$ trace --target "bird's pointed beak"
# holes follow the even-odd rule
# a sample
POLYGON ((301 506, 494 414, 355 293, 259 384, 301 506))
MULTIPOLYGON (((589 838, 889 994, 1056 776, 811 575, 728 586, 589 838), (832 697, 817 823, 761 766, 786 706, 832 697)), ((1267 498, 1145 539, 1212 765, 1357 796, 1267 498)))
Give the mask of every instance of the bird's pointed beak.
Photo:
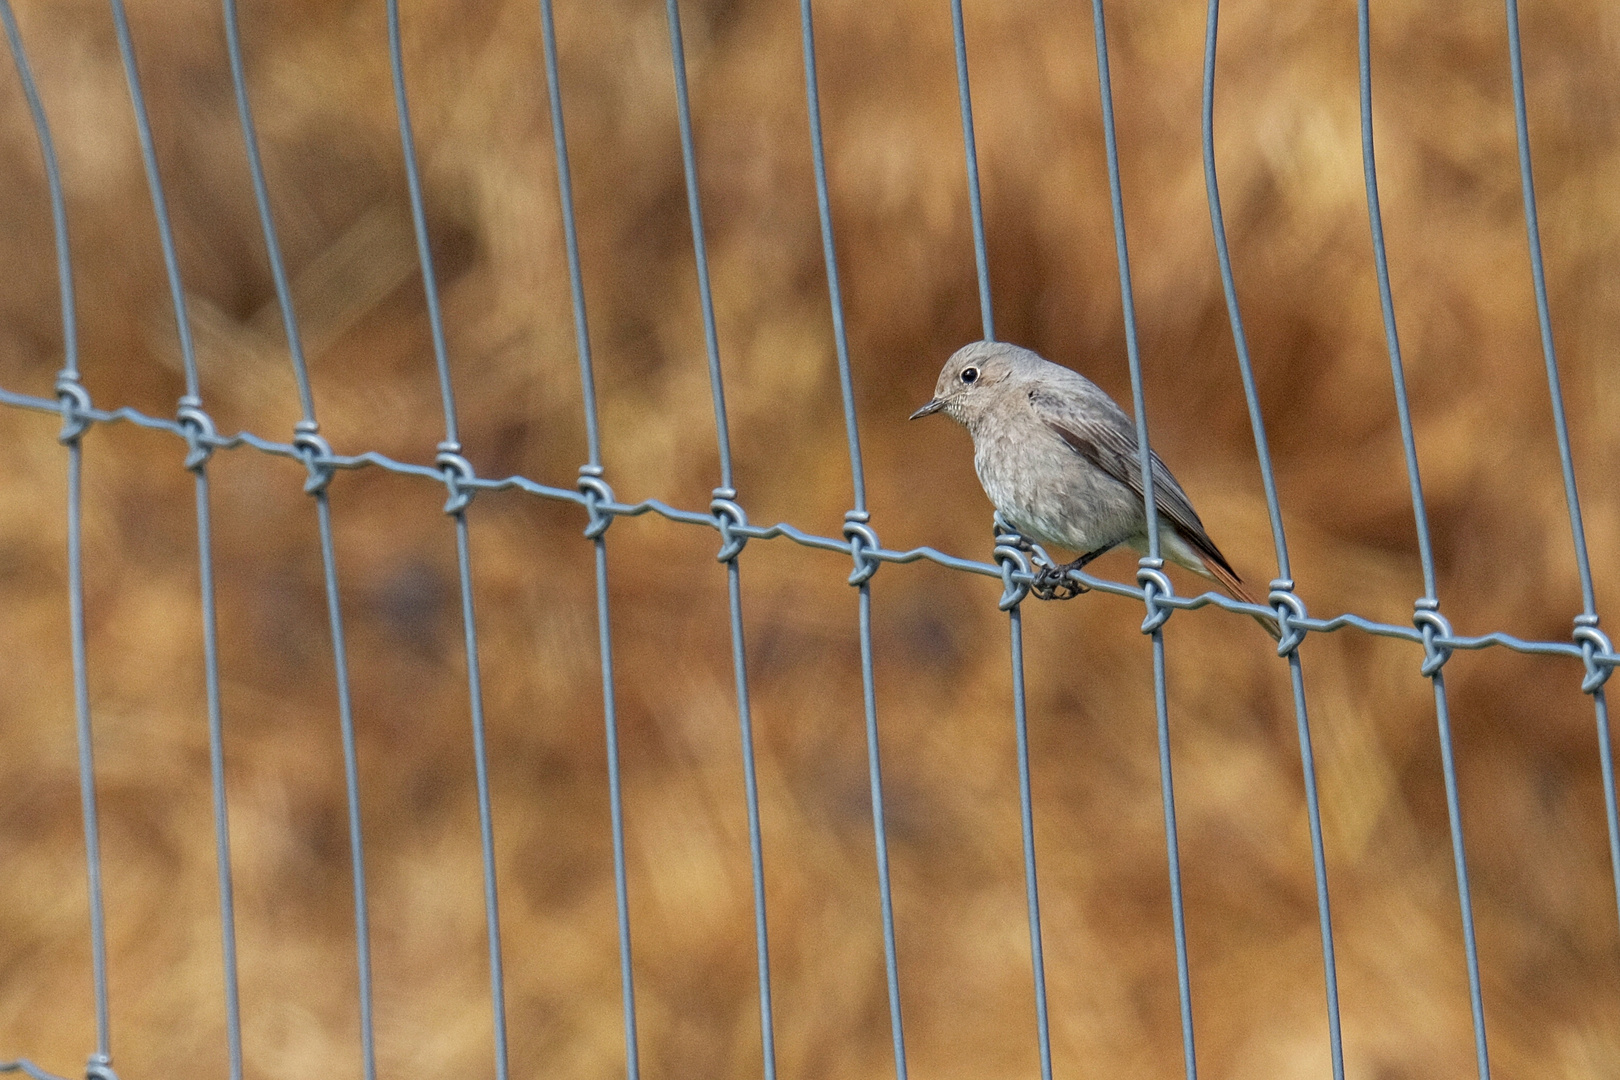
POLYGON ((934 398, 910 415, 909 419, 913 420, 938 412, 944 407, 945 403, 943 399, 938 398, 934 398))

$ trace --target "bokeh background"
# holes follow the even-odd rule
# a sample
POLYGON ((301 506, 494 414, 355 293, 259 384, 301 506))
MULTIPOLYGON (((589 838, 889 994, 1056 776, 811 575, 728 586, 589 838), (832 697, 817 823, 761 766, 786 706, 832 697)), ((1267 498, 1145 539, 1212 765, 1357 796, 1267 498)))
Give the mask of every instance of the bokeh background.
MULTIPOLYGON (((1567 640, 1579 597, 1530 287, 1502 10, 1490 4, 1378 0, 1371 39, 1385 218, 1444 607, 1459 630, 1567 640)), ((1301 594, 1312 608, 1405 623, 1422 585, 1373 272, 1358 145, 1354 4, 1228 2, 1223 12, 1216 133, 1226 211, 1301 594)), ((114 1063, 124 1078, 222 1076, 226 1064, 192 496, 181 440, 117 425, 85 437, 85 552, 90 674, 107 889, 114 1063)), ((236 449, 212 459, 224 709, 248 1076, 360 1075, 351 898, 335 689, 312 507, 298 464, 236 449)), ((382 1076, 490 1075, 491 1039, 471 745, 452 534, 439 484, 366 469, 331 485, 357 714, 382 1076)), ((479 496, 470 517, 492 774, 514 1076, 611 1077, 624 1067, 590 547, 579 508, 511 492, 479 496)), ((1034 1076, 1038 1067, 1020 851, 1007 629, 995 581, 917 564, 881 569, 873 584, 878 686, 909 1065, 925 1077, 1034 1076)), ((816 11, 832 198, 875 528, 886 542, 988 558, 991 524, 964 433, 942 420, 906 425, 946 354, 979 334, 948 3, 822 1, 816 11)), ((643 1076, 748 1078, 761 1070, 742 772, 716 534, 641 517, 608 532, 643 1076)), ((482 475, 522 474, 570 488, 586 452, 535 4, 405 3, 408 75, 467 454, 482 475)), ((1148 654, 1139 603, 1097 595, 1026 608, 1032 754, 1055 1065, 1062 1078, 1179 1076, 1180 1043, 1148 654)), ((391 96, 382 3, 244 3, 245 55, 277 217, 307 334, 322 428, 337 449, 428 462, 443 431, 391 96)), ((683 2, 702 187, 742 501, 751 516, 835 535, 852 500, 810 164, 796 6, 786 0, 683 2)), ((741 570, 759 761, 781 1076, 892 1076, 849 560, 776 540, 750 543, 741 570)), ((1448 668, 1493 1062, 1499 1077, 1620 1076, 1620 952, 1593 726, 1577 663, 1493 651, 1454 656, 1448 668)), ((1174 616, 1165 635, 1200 1065, 1206 1077, 1326 1076, 1326 1017, 1302 784, 1286 669, 1249 620, 1207 608, 1174 616)), ((654 0, 558 0, 558 31, 609 479, 620 496, 704 507, 718 474, 663 7, 654 0)), ((1302 647, 1323 797, 1349 1076, 1369 1080, 1472 1075, 1472 1038, 1432 701, 1415 645, 1345 631, 1302 647)), ((64 454, 52 416, 0 410, 0 1050, 74 1075, 95 1041, 66 603, 64 454)), ((1153 439, 1246 579, 1274 576, 1265 507, 1209 235, 1199 147, 1202 3, 1110 3, 1113 75, 1153 439)), ((998 330, 1129 398, 1089 11, 1082 3, 969 1, 966 16, 998 330)), ((1532 0, 1522 13, 1551 304, 1602 610, 1619 604, 1620 10, 1595 0, 1532 0)), ((130 9, 201 356, 203 399, 221 426, 289 440, 298 409, 237 128, 218 6, 201 0, 131 0, 130 9)), ((90 0, 16 4, 65 167, 87 385, 98 403, 172 416, 183 382, 156 234, 108 11, 90 0)), ((18 83, 0 63, 0 386, 48 396, 62 348, 45 185, 18 83)), ((1132 557, 1111 554, 1097 570, 1128 580, 1132 557)))

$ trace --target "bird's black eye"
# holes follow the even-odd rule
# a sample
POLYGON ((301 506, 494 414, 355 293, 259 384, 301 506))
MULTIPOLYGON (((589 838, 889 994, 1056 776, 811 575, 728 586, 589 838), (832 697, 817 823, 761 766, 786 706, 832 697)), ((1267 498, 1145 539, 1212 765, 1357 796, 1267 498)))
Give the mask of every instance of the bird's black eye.
POLYGON ((962 382, 966 384, 973 384, 979 378, 979 369, 970 366, 963 369, 960 376, 962 382))

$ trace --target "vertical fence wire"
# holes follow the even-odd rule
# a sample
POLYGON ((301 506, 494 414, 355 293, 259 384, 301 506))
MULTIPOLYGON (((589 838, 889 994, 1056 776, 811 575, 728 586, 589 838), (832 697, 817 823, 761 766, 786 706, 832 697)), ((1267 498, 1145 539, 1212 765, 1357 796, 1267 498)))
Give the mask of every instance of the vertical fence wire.
POLYGON ((1052 1080, 1051 1046, 1037 877, 1023 654, 1021 605, 1014 605, 1009 610, 1013 698, 1019 777, 1021 827, 1026 890, 1026 901, 1036 1005, 1037 1044, 1042 1080, 1052 1080))
POLYGON ((1436 638, 1452 636, 1448 621, 1438 611, 1436 572, 1390 282, 1377 182, 1372 113, 1369 0, 1357 0, 1360 107, 1364 176, 1379 295, 1407 469, 1425 593, 1415 604, 1414 622, 1422 633, 1426 657, 1421 670, 1432 681, 1462 928, 1479 1080, 1489 1080, 1490 1071, 1479 968, 1447 697, 1442 669, 1451 652, 1436 643, 1436 638))
POLYGON ((463 483, 474 478, 472 466, 461 453, 448 356, 428 234, 423 193, 405 83, 398 0, 387 0, 388 41, 395 103, 413 221, 444 416, 445 440, 439 443, 436 461, 450 493, 444 510, 454 518, 479 817, 493 1021, 494 1058, 497 1080, 506 1080, 509 1069, 492 806, 473 594, 467 509, 473 491, 463 483))
MULTIPOLYGON (((1042 1080, 1052 1079, 1050 1034, 1040 913, 1028 741, 1021 603, 1028 590, 1011 590, 1011 581, 1002 605, 1009 615, 1009 641, 1012 670, 1013 703, 1019 779, 1020 811, 1027 912, 1036 1013, 1037 1048, 1042 1080)), ((962 0, 952 0, 951 7, 958 88, 983 335, 984 340, 994 340, 993 308, 972 109, 962 0)), ((998 558, 1016 560, 1015 552, 998 546, 998 558)))
POLYGON ((1279 574, 1271 584, 1270 601, 1277 608, 1282 639, 1277 648, 1289 665, 1312 851, 1328 1013, 1330 1061, 1335 1080, 1344 1080, 1343 1050, 1335 953, 1320 806, 1302 666, 1298 650, 1305 634, 1291 627, 1287 617, 1306 613, 1294 590, 1283 519, 1270 449, 1238 298, 1224 222, 1215 159, 1214 130, 1215 70, 1218 44, 1219 0, 1208 1, 1202 106, 1202 144, 1207 195, 1222 284, 1264 488, 1279 574))
POLYGON ((321 438, 302 339, 275 225, 246 82, 236 1, 223 0, 224 22, 234 93, 260 222, 303 417, 295 425, 295 445, 301 450, 309 476, 304 489, 315 497, 329 627, 332 643, 344 771, 353 894, 363 1080, 375 1080, 375 1055, 371 956, 356 738, 328 488, 334 470, 325 461, 331 457, 330 446, 321 438))
POLYGON ((773 1080, 777 1076, 760 810, 742 614, 739 557, 745 542, 731 533, 731 525, 745 523, 736 488, 698 179, 686 64, 678 0, 667 0, 678 121, 715 423, 721 483, 713 492, 711 506, 724 542, 718 557, 726 566, 732 652, 749 834, 764 1079, 773 1080))
POLYGON ((54 143, 40 93, 27 57, 19 27, 9 0, 0 0, 0 19, 3 23, 10 53, 22 88, 42 157, 52 218, 61 315, 64 337, 64 362, 60 377, 75 382, 79 380, 77 326, 75 292, 72 273, 64 189, 54 143))
POLYGON ((1092 5, 1104 133, 1128 361, 1132 391, 1149 544, 1148 553, 1141 561, 1138 579, 1143 588, 1148 613, 1142 629, 1152 636, 1153 672, 1161 781, 1183 1041, 1184 1070, 1188 1080, 1195 1080, 1197 1072, 1184 906, 1174 796, 1162 626, 1171 611, 1155 603, 1155 596, 1173 592, 1163 568, 1140 359, 1137 336, 1110 79, 1103 0, 1092 0, 1092 5))
POLYGON ((579 470, 579 487, 585 497, 590 520, 584 535, 593 540, 599 646, 607 757, 627 1077, 632 1080, 639 1078, 639 1056, 628 901, 627 880, 605 540, 605 532, 613 518, 601 512, 601 505, 613 503, 613 493, 603 478, 598 412, 563 110, 551 0, 540 0, 543 51, 570 285, 589 462, 579 470))
MULTIPOLYGON (((90 407, 90 398, 80 382, 76 303, 71 263, 64 188, 50 128, 10 1, 0 0, 0 15, 12 59, 22 87, 40 149, 52 217, 65 357, 55 385, 64 420, 59 439, 67 449, 67 520, 69 608, 79 786, 85 846, 97 1049, 89 1064, 110 1073, 111 1045, 106 943, 99 826, 88 681, 82 547, 82 437, 89 423, 80 413, 90 407)), ((33 1063, 20 1061, 6 1064, 28 1072, 33 1063)))
POLYGON ((801 34, 806 83, 806 102, 823 250, 851 470, 854 508, 846 512, 843 533, 849 544, 855 567, 848 581, 858 589, 858 623, 870 789, 894 1058, 898 1080, 906 1080, 907 1072, 882 784, 872 640, 870 580, 878 565, 866 552, 881 546, 871 525, 866 503, 865 482, 830 203, 815 52, 812 0, 800 0, 801 34))
POLYGON ((951 0, 951 7, 959 104, 963 134, 976 267, 981 313, 982 331, 984 340, 994 340, 995 336, 987 252, 982 208, 978 161, 973 119, 962 4, 962 0, 951 0))
POLYGON ((175 316, 186 387, 177 411, 190 448, 184 465, 194 476, 211 783, 221 917, 227 1045, 231 1080, 241 1080, 243 1064, 234 905, 224 758, 215 589, 212 550, 209 480, 206 467, 214 446, 207 440, 214 435, 214 424, 202 406, 198 371, 169 209, 165 198, 149 116, 143 96, 130 28, 122 0, 109 0, 133 110, 175 316))
POLYGON ((1593 697, 1608 832, 1611 867, 1617 900, 1620 904, 1620 816, 1617 812, 1611 737, 1604 686, 1609 670, 1597 666, 1592 659, 1597 651, 1612 651, 1612 644, 1598 628, 1595 591, 1576 480, 1572 448, 1558 366, 1545 278, 1531 156, 1517 0, 1505 0, 1518 153, 1532 277, 1542 347, 1575 557, 1582 593, 1583 612, 1575 619, 1575 637, 1582 647, 1587 670, 1582 689, 1593 697))

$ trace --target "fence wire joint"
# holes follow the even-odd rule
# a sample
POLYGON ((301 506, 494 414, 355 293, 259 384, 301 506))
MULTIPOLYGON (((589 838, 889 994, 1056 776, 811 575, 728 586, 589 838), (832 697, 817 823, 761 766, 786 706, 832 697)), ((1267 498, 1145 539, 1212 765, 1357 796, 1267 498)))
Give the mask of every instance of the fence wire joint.
POLYGON ((604 534, 613 521, 613 516, 602 509, 606 505, 611 505, 616 501, 613 491, 603 478, 603 466, 589 464, 580 467, 577 487, 585 497, 585 505, 589 515, 589 521, 584 532, 585 538, 596 539, 604 534))
POLYGON ((1610 664, 1600 663, 1596 658, 1598 654, 1613 655, 1614 649, 1611 640, 1598 626, 1598 616, 1594 614, 1582 614, 1575 617, 1574 639, 1580 645, 1587 673, 1581 684, 1582 692, 1589 694, 1596 693, 1605 683, 1614 670, 1610 664))
POLYGON ((64 371, 58 378, 55 385, 55 392, 61 404, 63 426, 57 440, 66 446, 76 443, 90 426, 92 420, 86 415, 93 407, 89 393, 78 380, 76 373, 64 371))
POLYGON ((1143 591, 1143 598, 1147 608, 1147 615, 1141 627, 1141 633, 1150 634, 1161 629, 1172 613, 1172 608, 1160 606, 1155 599, 1157 595, 1171 596, 1175 594, 1172 584, 1163 570, 1164 560, 1145 557, 1140 559, 1137 580, 1143 591))
POLYGON ((1436 642, 1452 638, 1452 628, 1449 622, 1438 610, 1438 600, 1430 597, 1424 597, 1416 601, 1413 623, 1421 631, 1426 656, 1420 670, 1425 677, 1435 677, 1451 657, 1451 649, 1436 642))
POLYGON ((303 488, 305 492, 312 495, 318 494, 326 490, 335 472, 330 444, 318 432, 318 426, 314 420, 300 420, 295 425, 294 445, 309 472, 303 488))
POLYGON ((199 471, 206 465, 218 441, 216 427, 211 417, 204 411, 200 398, 195 395, 188 394, 180 397, 177 417, 188 446, 188 452, 183 465, 189 471, 199 471))
POLYGON ((850 585, 859 586, 869 581, 878 568, 878 561, 867 554, 867 550, 881 550, 881 544, 875 532, 869 525, 870 514, 863 510, 851 510, 846 513, 842 534, 849 542, 855 568, 847 580, 850 585))
POLYGON ((460 453, 461 448, 458 442, 446 441, 438 444, 435 464, 443 474, 449 495, 443 511, 448 515, 458 515, 463 514, 476 492, 468 483, 477 477, 471 462, 460 453))
POLYGON ((1307 610, 1303 602, 1294 591, 1294 580, 1286 578, 1271 580, 1267 601, 1277 611, 1279 631, 1282 635, 1277 646, 1277 652, 1280 657, 1287 657, 1293 654, 1307 636, 1304 628, 1293 625, 1293 620, 1303 620, 1307 618, 1307 610))
POLYGON ((710 509, 716 520, 716 526, 721 535, 723 543, 716 560, 726 564, 737 558, 749 538, 734 533, 734 528, 747 525, 746 513, 736 501, 737 493, 735 489, 727 487, 714 488, 710 509))
POLYGON ((1033 567, 1028 553, 1019 545, 1023 538, 1014 533, 998 533, 992 556, 1000 568, 1004 588, 998 603, 1000 610, 1007 611, 1018 606, 1029 594, 1033 577, 1033 567))

